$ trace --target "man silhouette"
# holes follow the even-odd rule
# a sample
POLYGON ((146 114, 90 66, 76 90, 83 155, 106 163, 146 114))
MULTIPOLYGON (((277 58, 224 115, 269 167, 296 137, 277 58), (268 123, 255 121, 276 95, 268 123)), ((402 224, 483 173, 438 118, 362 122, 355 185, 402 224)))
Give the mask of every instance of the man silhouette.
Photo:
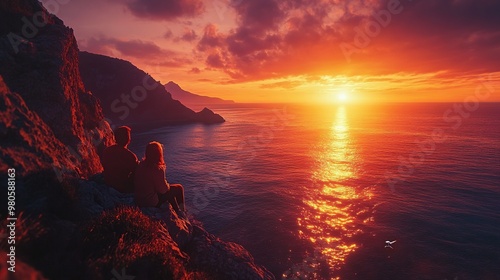
POLYGON ((138 162, 137 156, 127 148, 127 147, 130 142, 130 128, 126 126, 121 126, 114 131, 114 135, 116 144, 108 147, 103 152, 101 160, 104 170, 104 179, 106 184, 123 193, 133 193, 134 189, 133 178, 138 162))

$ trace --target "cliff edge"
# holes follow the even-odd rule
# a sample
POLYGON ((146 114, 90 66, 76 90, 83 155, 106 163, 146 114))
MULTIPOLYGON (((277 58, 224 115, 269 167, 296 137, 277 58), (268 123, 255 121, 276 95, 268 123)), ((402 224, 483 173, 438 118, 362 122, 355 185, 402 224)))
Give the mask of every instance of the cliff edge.
MULTIPOLYGON (((0 6, 0 75, 4 80, 3 93, 11 92, 4 101, 7 114, 2 122, 4 140, 10 140, 9 145, 18 143, 12 141, 17 133, 28 146, 39 148, 41 153, 49 157, 52 152, 55 156, 48 161, 34 160, 38 155, 37 151, 32 150, 26 153, 14 149, 7 153, 3 151, 1 164, 19 168, 23 172, 45 167, 40 165, 51 164, 63 172, 74 172, 82 176, 87 176, 102 170, 97 154, 97 146, 109 143, 111 136, 109 125, 105 122, 99 102, 90 92, 86 91, 79 74, 77 43, 72 30, 64 25, 61 20, 51 14, 37 1, 1 1, 0 6), (59 158, 59 154, 72 154, 71 164, 59 158), (20 111, 8 110, 17 103, 20 111), (40 145, 46 135, 46 142, 54 145, 40 145), (30 114, 23 114, 29 110, 30 114)), ((27 146, 19 143, 25 151, 27 146)))

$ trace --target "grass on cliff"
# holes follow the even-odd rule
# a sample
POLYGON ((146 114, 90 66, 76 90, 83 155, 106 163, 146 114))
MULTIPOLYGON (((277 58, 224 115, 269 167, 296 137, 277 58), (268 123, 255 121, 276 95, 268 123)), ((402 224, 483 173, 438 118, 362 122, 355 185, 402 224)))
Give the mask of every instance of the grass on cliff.
MULTIPOLYGON (((122 206, 104 212, 90 220, 80 220, 76 192, 78 179, 67 178, 61 182, 49 170, 24 177, 19 183, 16 195, 16 201, 20 208, 16 209, 18 214, 16 244, 16 257, 43 273, 48 279, 121 279, 116 276, 133 275, 135 280, 144 279, 211 279, 205 273, 186 270, 188 257, 180 251, 163 225, 143 214, 139 208, 130 206, 122 206)), ((0 251, 6 251, 9 247, 4 238, 0 243, 0 251)), ((0 216, 5 217, 6 213, 1 211, 0 216)), ((6 233, 3 229, 0 233, 6 233)))
POLYGON ((146 216, 136 207, 120 207, 104 213, 90 224, 84 231, 82 258, 86 260, 92 277, 108 279, 113 278, 113 269, 121 275, 123 268, 128 275, 135 276, 141 279, 185 279, 189 277, 184 267, 187 257, 178 250, 177 246, 161 223, 153 220, 146 216))

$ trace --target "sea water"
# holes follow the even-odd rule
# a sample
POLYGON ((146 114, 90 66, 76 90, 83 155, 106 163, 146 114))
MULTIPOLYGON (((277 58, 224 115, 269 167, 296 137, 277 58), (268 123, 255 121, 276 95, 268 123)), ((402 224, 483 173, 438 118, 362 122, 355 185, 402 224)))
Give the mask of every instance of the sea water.
POLYGON ((184 184, 189 212, 204 224, 207 230, 225 240, 239 243, 249 250, 257 262, 268 268, 280 279, 500 279, 500 103, 484 103, 465 114, 456 113, 454 104, 416 104, 354 105, 332 105, 238 104, 212 107, 227 120, 221 125, 190 125, 166 127, 144 132, 133 132, 130 148, 142 158, 147 142, 155 140, 164 143, 168 182, 184 184), (389 248, 385 241, 395 241, 389 248))

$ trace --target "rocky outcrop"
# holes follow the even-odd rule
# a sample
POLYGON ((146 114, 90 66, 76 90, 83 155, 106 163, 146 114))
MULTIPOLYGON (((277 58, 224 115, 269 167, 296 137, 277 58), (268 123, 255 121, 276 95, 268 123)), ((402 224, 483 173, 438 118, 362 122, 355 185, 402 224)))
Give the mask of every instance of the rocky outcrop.
POLYGON ((209 110, 203 114, 194 112, 172 97, 159 82, 155 81, 150 75, 139 69, 129 62, 124 60, 80 51, 80 70, 85 86, 96 96, 101 100, 105 116, 114 125, 126 124, 136 128, 146 124, 150 127, 157 127, 172 124, 197 123, 211 124, 224 122, 223 118, 209 110))
POLYGON ((182 87, 175 82, 171 81, 164 85, 164 88, 171 94, 174 99, 178 100, 188 107, 192 109, 197 110, 209 105, 230 104, 234 104, 235 102, 231 100, 226 100, 219 98, 204 96, 192 93, 181 88, 182 87))
POLYGON ((211 123, 216 123, 223 122, 224 120, 221 116, 217 115, 216 116, 212 116, 213 112, 209 109, 205 107, 205 108, 198 113, 199 116, 203 119, 210 119, 211 121, 211 123))
MULTIPOLYGON (((202 226, 197 221, 179 217, 169 205, 161 208, 142 208, 140 212, 147 216, 148 220, 160 222, 156 231, 166 230, 168 234, 161 236, 165 244, 176 258, 178 263, 182 263, 186 269, 184 275, 204 275, 210 279, 274 279, 273 275, 265 268, 255 263, 253 258, 248 251, 241 246, 231 242, 225 242, 204 230, 202 226)), ((125 206, 132 207, 130 195, 122 194, 104 185, 90 181, 81 181, 78 190, 79 203, 82 217, 95 217, 102 214, 105 209, 116 209, 116 206, 125 206)), ((113 212, 115 216, 126 216, 125 212, 135 212, 134 208, 123 209, 113 212)), ((115 218, 106 221, 106 226, 118 222, 115 218)), ((131 220, 141 219, 137 217, 131 220)), ((116 227, 112 230, 117 232, 116 227)))
POLYGON ((80 174, 80 167, 72 158, 68 156, 70 153, 67 147, 62 142, 57 139, 52 130, 40 117, 37 113, 29 109, 21 96, 16 93, 12 93, 0 77, 0 137, 2 145, 0 152, 0 170, 6 170, 9 168, 15 168, 19 174, 26 174, 39 171, 41 169, 49 169, 53 167, 75 171, 80 174))
POLYGON ((0 279, 17 280, 24 280, 28 279, 33 280, 45 280, 46 278, 38 271, 22 261, 16 261, 16 269, 15 273, 8 272, 8 262, 9 260, 7 256, 9 252, 1 251, 0 249, 0 279))
MULTIPOLYGON (((165 205, 160 208, 139 208, 134 205, 132 195, 120 193, 102 183, 102 175, 93 176, 90 180, 66 177, 61 183, 50 172, 41 172, 27 176, 23 183, 18 185, 16 192, 22 203, 18 211, 22 211, 17 221, 16 250, 17 260, 22 260, 32 275, 53 279, 112 279, 119 275, 126 275, 138 279, 276 279, 266 268, 255 263, 253 258, 248 251, 238 244, 223 241, 205 230, 202 225, 191 217, 179 217, 170 206, 165 205)), ((0 251, 8 248, 5 240, 0 240, 0 251)), ((0 227, 0 234, 5 234, 5 227, 0 227)))
MULTIPOLYGON (((36 0, 21 0, 17 1, 1 1, 0 6, 0 73, 7 87, 13 92, 17 93, 25 107, 38 116, 52 132, 47 134, 55 136, 66 148, 74 158, 74 164, 70 166, 79 167, 74 171, 85 177, 98 172, 102 169, 98 159, 95 146, 99 144, 107 144, 111 138, 111 131, 108 124, 104 121, 102 111, 98 101, 90 92, 86 91, 79 74, 78 57, 78 48, 72 29, 65 26, 61 20, 47 12, 43 6, 36 0)), ((15 129, 15 122, 8 127, 15 129)), ((54 153, 64 152, 59 150, 54 153)), ((5 126, 7 120, 3 120, 5 126)))

